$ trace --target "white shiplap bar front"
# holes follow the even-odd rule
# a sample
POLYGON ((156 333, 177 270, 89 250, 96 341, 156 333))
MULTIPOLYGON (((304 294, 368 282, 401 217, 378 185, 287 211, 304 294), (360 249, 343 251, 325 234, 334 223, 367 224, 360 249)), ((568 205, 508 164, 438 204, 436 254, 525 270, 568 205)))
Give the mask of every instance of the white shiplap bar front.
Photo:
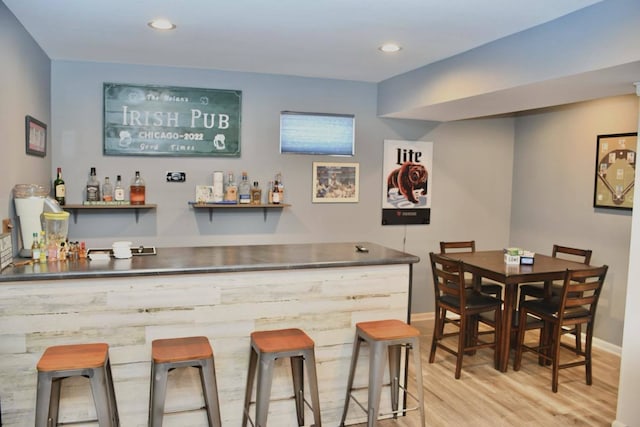
MULTIPOLYGON (((214 349, 223 426, 240 426, 249 352, 249 334, 255 330, 297 327, 304 329, 315 342, 323 423, 331 427, 339 423, 343 402, 356 322, 387 318, 407 319, 411 270, 415 257, 405 254, 405 264, 396 259, 389 264, 373 260, 371 264, 303 268, 299 265, 278 269, 234 269, 228 272, 114 275, 109 277, 76 277, 41 280, 0 281, 0 397, 2 401, 2 421, 4 426, 32 426, 34 418, 37 360, 47 346, 83 342, 105 342, 109 344, 118 406, 122 427, 146 426, 148 418, 150 348, 152 339, 197 335, 208 336, 214 349)), ((286 398, 292 395, 289 363, 284 359, 277 364, 268 424, 283 427, 296 425, 294 403, 286 398)), ((166 408, 168 412, 197 407, 202 403, 199 380, 195 369, 171 371, 166 408)), ((95 412, 86 379, 72 379, 63 384, 60 421, 91 418, 95 412)), ((165 426, 206 426, 203 410, 165 416, 165 426)), ((365 349, 358 368, 358 385, 365 385, 367 372, 365 349)), ((353 404, 349 414, 349 421, 364 421, 364 414, 353 404)), ((130 272, 131 260, 109 261, 113 270, 118 270, 118 263, 128 264, 119 271, 130 272)), ((312 415, 308 410, 305 421, 312 423, 312 415)), ((385 393, 382 402, 389 401, 385 393)))

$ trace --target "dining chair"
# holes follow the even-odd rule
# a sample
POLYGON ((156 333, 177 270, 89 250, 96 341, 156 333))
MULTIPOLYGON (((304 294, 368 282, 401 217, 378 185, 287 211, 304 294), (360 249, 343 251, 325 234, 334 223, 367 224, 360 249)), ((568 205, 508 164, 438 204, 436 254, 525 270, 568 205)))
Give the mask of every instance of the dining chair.
MULTIPOLYGON (((448 242, 440 241, 440 250, 441 254, 454 254, 457 252, 475 252, 475 240, 468 241, 452 241, 448 242)), ((482 293, 492 295, 497 298, 502 298, 502 287, 499 283, 485 282, 481 282, 480 287, 482 293)), ((468 289, 473 286, 473 282, 471 278, 465 280, 465 285, 468 289)))
MULTIPOLYGON (((519 291, 519 306, 527 297, 542 298, 548 298, 553 296, 557 296, 561 295, 563 284, 553 283, 546 289, 546 296, 545 294, 545 283, 528 283, 520 286, 519 291)), ((592 250, 575 248, 553 244, 552 257, 557 258, 559 253, 564 258, 580 262, 589 266, 592 254, 592 250)), ((571 333, 575 335, 576 344, 575 345, 577 352, 581 351, 581 339, 582 334, 581 325, 578 324, 573 327, 562 329, 565 334, 571 333)))
POLYGON ((585 365, 586 385, 592 385, 592 361, 591 354, 594 325, 597 305, 608 268, 608 265, 600 267, 581 270, 568 270, 565 274, 561 293, 557 298, 525 300, 520 308, 519 321, 522 325, 529 316, 541 320, 543 325, 540 330, 537 345, 524 345, 525 329, 519 329, 514 368, 517 372, 521 367, 523 352, 531 352, 537 354, 541 365, 545 360, 552 364, 552 392, 558 392, 558 374, 560 369, 585 365), (586 337, 584 351, 579 351, 562 342, 563 328, 570 328, 576 325, 586 325, 586 337), (570 362, 560 364, 560 350, 563 346, 571 348, 582 359, 576 361, 574 356, 570 362))
POLYGON ((492 348, 494 352, 494 366, 498 364, 500 330, 502 309, 502 301, 498 298, 482 293, 475 289, 465 287, 464 266, 462 261, 456 260, 431 252, 430 259, 432 268, 436 310, 434 329, 429 359, 429 363, 433 363, 435 359, 436 349, 440 348, 456 357, 455 379, 460 379, 463 357, 465 353, 485 348, 492 348), (487 312, 494 313, 493 331, 485 331, 493 335, 493 341, 485 341, 480 339, 480 335, 474 323, 478 321, 482 322, 478 315, 487 312), (443 343, 444 339, 452 336, 458 336, 457 350, 443 343), (457 326, 457 331, 444 333, 444 322, 457 326), (447 312, 451 312, 459 316, 457 320, 447 319, 447 312))

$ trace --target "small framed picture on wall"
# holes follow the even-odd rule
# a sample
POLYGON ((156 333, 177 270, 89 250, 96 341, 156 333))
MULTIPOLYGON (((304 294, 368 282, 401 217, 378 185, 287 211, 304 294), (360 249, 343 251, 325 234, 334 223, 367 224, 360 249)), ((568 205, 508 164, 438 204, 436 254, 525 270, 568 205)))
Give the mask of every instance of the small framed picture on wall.
POLYGON ((629 210, 633 209, 633 202, 637 146, 637 133, 622 133, 618 134, 597 135, 597 148, 593 207, 598 208, 603 208, 629 210))
POLYGON ((337 163, 313 162, 313 192, 312 203, 357 203, 359 200, 359 163, 337 163))
POLYGON ((25 122, 26 136, 26 154, 42 157, 46 157, 47 141, 47 125, 44 123, 30 116, 26 116, 25 122))

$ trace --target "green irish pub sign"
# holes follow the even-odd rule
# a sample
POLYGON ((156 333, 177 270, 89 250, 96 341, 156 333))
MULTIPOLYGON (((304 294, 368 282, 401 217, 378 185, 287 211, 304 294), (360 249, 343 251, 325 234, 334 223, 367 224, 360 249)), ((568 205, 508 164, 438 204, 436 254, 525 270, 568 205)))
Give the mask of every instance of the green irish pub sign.
POLYGON ((111 155, 209 157, 240 157, 241 91, 212 89, 105 83, 103 87, 104 91, 104 155, 111 155))

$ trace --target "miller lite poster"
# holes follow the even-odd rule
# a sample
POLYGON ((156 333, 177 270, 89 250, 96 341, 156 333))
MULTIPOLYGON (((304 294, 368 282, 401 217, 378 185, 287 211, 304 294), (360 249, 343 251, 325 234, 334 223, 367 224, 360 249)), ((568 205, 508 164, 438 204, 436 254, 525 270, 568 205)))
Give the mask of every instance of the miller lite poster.
POLYGON ((412 141, 384 140, 383 165, 382 225, 429 224, 430 220, 432 169, 433 143, 424 141, 412 141))

